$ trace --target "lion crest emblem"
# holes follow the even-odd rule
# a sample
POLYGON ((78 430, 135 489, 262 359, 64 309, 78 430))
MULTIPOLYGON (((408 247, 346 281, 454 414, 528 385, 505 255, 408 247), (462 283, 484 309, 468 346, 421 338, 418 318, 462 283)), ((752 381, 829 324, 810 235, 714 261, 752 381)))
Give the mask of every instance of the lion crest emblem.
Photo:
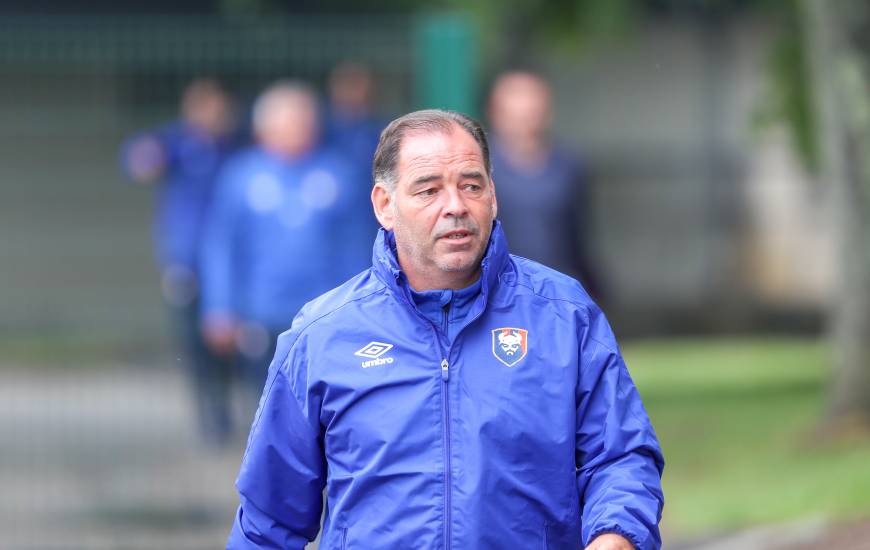
POLYGON ((492 349, 494 356, 506 366, 511 367, 523 359, 527 355, 528 341, 528 331, 524 329, 514 328, 506 328, 492 329, 492 349))

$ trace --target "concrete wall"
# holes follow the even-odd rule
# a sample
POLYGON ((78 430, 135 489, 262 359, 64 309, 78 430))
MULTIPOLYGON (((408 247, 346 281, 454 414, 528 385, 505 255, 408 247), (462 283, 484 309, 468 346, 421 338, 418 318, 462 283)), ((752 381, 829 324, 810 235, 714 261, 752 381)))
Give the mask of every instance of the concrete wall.
POLYGON ((575 58, 566 56, 550 61, 547 73, 554 86, 558 112, 557 133, 582 153, 594 175, 592 191, 592 243, 601 276, 609 291, 606 299, 624 325, 646 330, 750 327, 769 307, 802 308, 814 316, 825 305, 832 281, 830 270, 820 269, 811 273, 795 268, 803 259, 825 257, 831 247, 824 212, 825 192, 811 191, 812 185, 793 154, 783 157, 783 131, 759 131, 751 121, 765 99, 771 29, 760 21, 740 20, 701 25, 694 21, 660 21, 646 25, 633 37, 575 58), (776 226, 765 222, 773 200, 783 211, 776 226), (764 270, 786 273, 777 283, 762 275, 764 270), (779 197, 761 191, 778 182, 779 197), (777 173, 758 168, 785 162, 777 173), (801 237, 809 232, 823 236, 809 243, 801 237))

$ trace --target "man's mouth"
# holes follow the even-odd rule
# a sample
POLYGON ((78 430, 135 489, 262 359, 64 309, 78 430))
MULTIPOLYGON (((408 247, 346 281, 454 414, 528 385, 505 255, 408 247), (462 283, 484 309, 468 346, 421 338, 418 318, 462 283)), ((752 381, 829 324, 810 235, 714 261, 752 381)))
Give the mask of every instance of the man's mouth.
POLYGON ((442 238, 449 240, 460 240, 465 238, 473 234, 469 231, 461 230, 457 230, 455 231, 451 231, 442 235, 441 239, 442 238))

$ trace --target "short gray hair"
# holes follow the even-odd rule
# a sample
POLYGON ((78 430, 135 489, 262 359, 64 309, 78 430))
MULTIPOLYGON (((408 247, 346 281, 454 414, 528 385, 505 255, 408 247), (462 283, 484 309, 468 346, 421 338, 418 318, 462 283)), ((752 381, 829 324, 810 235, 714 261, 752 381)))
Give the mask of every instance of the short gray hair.
POLYGON ((253 128, 256 132, 265 127, 275 107, 290 98, 300 97, 310 101, 313 110, 318 110, 318 98, 313 88, 303 81, 288 79, 282 79, 270 85, 258 95, 252 107, 252 122, 253 128))
POLYGON ((402 142, 408 132, 441 132, 448 133, 453 131, 453 126, 457 125, 470 134, 480 147, 487 176, 491 176, 490 150, 485 131, 479 122, 463 113, 434 109, 414 111, 394 120, 382 131, 373 162, 373 179, 375 184, 381 183, 391 192, 395 191, 397 180, 396 167, 402 142))

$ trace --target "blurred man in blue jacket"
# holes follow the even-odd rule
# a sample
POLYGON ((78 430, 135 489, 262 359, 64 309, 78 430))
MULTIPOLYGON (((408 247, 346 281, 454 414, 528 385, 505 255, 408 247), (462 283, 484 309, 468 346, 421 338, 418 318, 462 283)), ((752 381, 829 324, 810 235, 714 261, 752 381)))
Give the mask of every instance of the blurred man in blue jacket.
MULTIPOLYGON (((368 201, 368 196, 371 186, 371 168, 374 154, 381 132, 387 123, 374 113, 375 83, 370 68, 360 63, 346 61, 339 64, 330 72, 328 83, 328 100, 324 115, 324 126, 323 139, 327 146, 343 154, 348 161, 355 183, 368 201)), ((378 226, 377 221, 371 212, 363 214, 368 220, 368 233, 364 234, 366 239, 377 230, 378 226)))
POLYGON ((550 87, 542 77, 526 71, 511 71, 501 74, 493 83, 488 106, 488 114, 492 131, 492 160, 494 174, 499 183, 500 217, 514 253, 545 264, 577 278, 595 295, 601 290, 589 264, 587 253, 588 230, 590 226, 588 215, 587 177, 577 157, 554 141, 551 135, 552 107, 550 87))
POLYGON ((253 128, 258 144, 230 159, 222 171, 203 245, 203 285, 202 328, 208 342, 217 353, 238 354, 251 389, 260 394, 276 336, 288 328, 291 319, 304 303, 364 268, 366 261, 358 243, 372 237, 365 231, 367 214, 358 207, 365 193, 357 188, 344 157, 319 145, 318 106, 314 93, 305 85, 297 82, 278 82, 263 92, 253 107, 253 128))
POLYGON ((208 445, 221 446, 228 441, 232 432, 229 389, 232 377, 232 364, 226 358, 213 354, 203 340, 199 328, 200 282, 199 248, 205 218, 210 205, 218 171, 226 158, 232 153, 234 142, 234 117, 232 100, 216 81, 205 79, 198 79, 189 84, 183 94, 180 120, 156 129, 137 134, 125 142, 122 148, 122 167, 129 177, 138 183, 156 185, 158 193, 153 227, 156 258, 160 266, 162 292, 173 313, 175 328, 185 351, 185 359, 194 393, 201 434, 208 445))
POLYGON ((374 113, 374 104, 375 83, 369 68, 359 63, 343 62, 335 67, 330 73, 328 83, 328 92, 329 100, 325 116, 324 140, 333 147, 344 152, 362 173, 360 178, 370 185, 371 165, 380 134, 387 123, 374 113))
POLYGON ((327 497, 320 548, 348 550, 377 549, 535 549, 654 550, 662 546, 658 526, 663 504, 660 480, 664 462, 657 439, 604 315, 576 280, 535 262, 511 255, 499 222, 487 141, 480 124, 459 113, 430 110, 411 113, 394 121, 384 130, 375 157, 372 202, 382 228, 375 242, 371 268, 306 305, 280 339, 237 481, 241 503, 226 547, 233 549, 283 548, 301 550, 320 529, 323 488, 327 497))

